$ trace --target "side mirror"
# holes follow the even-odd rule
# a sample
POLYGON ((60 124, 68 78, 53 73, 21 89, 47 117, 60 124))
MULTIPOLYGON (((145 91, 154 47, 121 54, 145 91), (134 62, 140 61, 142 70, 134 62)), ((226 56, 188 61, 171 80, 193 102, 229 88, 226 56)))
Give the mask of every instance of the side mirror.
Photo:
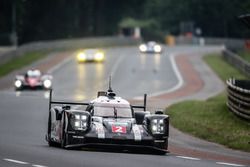
POLYGON ((97 93, 97 97, 102 96, 106 96, 108 94, 104 91, 100 91, 97 93))
POLYGON ((165 113, 161 110, 157 110, 156 112, 155 110, 155 114, 162 115, 165 113))

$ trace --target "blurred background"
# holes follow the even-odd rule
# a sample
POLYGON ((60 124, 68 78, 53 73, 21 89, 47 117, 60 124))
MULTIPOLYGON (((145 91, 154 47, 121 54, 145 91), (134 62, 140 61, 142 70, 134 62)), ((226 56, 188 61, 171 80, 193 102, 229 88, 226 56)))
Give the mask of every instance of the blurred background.
POLYGON ((247 29, 237 18, 240 15, 247 13, 250 8, 250 0, 155 0, 88 0, 90 1, 79 0, 0 0, 0 45, 19 45, 34 41, 61 39, 65 39, 101 36, 132 36, 136 38, 142 37, 146 40, 152 39, 163 42, 165 41, 167 35, 194 37, 195 36, 233 38, 246 38, 250 37, 250 33, 247 29))

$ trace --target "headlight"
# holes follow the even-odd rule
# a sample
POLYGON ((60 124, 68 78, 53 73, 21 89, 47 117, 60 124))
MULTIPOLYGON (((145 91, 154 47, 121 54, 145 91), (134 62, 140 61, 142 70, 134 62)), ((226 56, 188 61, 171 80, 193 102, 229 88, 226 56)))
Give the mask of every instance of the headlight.
POLYGON ((162 118, 160 121, 159 119, 159 123, 162 124, 164 124, 162 123, 164 122, 162 118))
POLYGON ((158 122, 158 120, 156 119, 152 119, 152 123, 155 124, 159 123, 158 122))
POLYGON ((157 126, 156 125, 152 125, 152 131, 156 132, 157 130, 157 126))
POLYGON ((87 116, 85 115, 81 115, 81 120, 86 121, 87 120, 87 116))
POLYGON ((22 86, 22 82, 20 80, 16 80, 15 83, 14 83, 16 88, 20 88, 22 86))
POLYGON ((87 124, 88 118, 88 116, 86 115, 78 114, 74 114, 73 117, 73 119, 71 119, 71 124, 75 130, 86 130, 87 128, 88 122, 87 124))
POLYGON ((80 119, 80 115, 75 115, 75 119, 79 120, 80 119))
POLYGON ((80 127, 80 121, 75 121, 74 126, 78 128, 80 127))
POLYGON ((164 120, 162 119, 153 119, 151 125, 151 129, 153 134, 163 134, 164 132, 164 120))
POLYGON ((139 46, 139 48, 141 52, 145 52, 147 49, 147 48, 145 44, 143 44, 139 46))
POLYGON ((104 54, 101 52, 99 52, 95 54, 95 59, 98 61, 102 61, 104 58, 104 54))
POLYGON ((78 61, 85 61, 86 59, 86 54, 82 52, 78 54, 77 57, 78 61))
POLYGON ((50 88, 52 84, 51 81, 47 79, 47 80, 44 81, 43 84, 45 88, 50 88))
POLYGON ((159 45, 155 45, 154 47, 154 51, 157 52, 161 52, 161 46, 159 45))

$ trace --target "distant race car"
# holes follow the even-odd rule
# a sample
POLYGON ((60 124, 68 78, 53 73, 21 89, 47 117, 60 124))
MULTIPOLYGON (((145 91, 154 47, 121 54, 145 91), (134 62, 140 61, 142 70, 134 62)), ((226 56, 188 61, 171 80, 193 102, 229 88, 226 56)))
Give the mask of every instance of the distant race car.
POLYGON ((38 70, 29 70, 23 75, 17 75, 15 78, 15 80, 14 85, 16 90, 31 89, 51 89, 52 87, 52 76, 47 74, 44 74, 44 75, 38 70))
POLYGON ((153 114, 146 110, 146 95, 144 95, 144 105, 142 106, 130 105, 130 103, 121 97, 117 97, 115 93, 110 89, 106 92, 98 92, 98 97, 89 103, 62 102, 58 101, 52 101, 52 89, 50 93, 48 125, 46 139, 50 147, 59 145, 63 148, 73 148, 77 147, 80 148, 84 147, 111 148, 133 149, 140 150, 139 147, 143 151, 148 149, 157 152, 155 153, 165 154, 168 148, 169 126, 169 115, 164 115, 162 111, 157 111, 153 114), (72 105, 77 105, 86 106, 86 109, 77 109, 72 105))
POLYGON ((160 53, 162 52, 162 48, 160 44, 157 44, 157 43, 153 41, 150 41, 144 44, 141 44, 139 47, 140 52, 145 53, 160 53))
POLYGON ((102 62, 106 59, 105 58, 104 52, 98 49, 85 49, 87 50, 79 51, 77 54, 77 60, 79 63, 84 62, 102 62))

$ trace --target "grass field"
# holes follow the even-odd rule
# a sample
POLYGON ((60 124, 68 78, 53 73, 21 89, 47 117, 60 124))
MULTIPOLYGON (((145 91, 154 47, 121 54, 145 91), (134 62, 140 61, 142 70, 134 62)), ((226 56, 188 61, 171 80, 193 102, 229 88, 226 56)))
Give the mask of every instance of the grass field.
MULTIPOLYGON (((182 131, 186 132, 203 139, 213 142, 219 143, 231 148, 237 149, 250 152, 250 122, 243 120, 236 116, 232 113, 228 111, 226 104, 227 98, 226 91, 219 95, 211 98, 205 101, 187 101, 172 105, 168 109, 168 113, 171 119, 171 124, 178 129, 182 131)), ((237 70, 230 65, 225 62, 220 56, 216 55, 210 55, 203 58, 208 64, 218 75, 224 81, 230 77, 234 77, 240 79, 245 79, 247 78, 237 70)))
POLYGON ((47 53, 45 52, 29 52, 22 56, 14 59, 4 64, 0 65, 0 77, 6 75, 14 70, 21 68, 34 62, 47 56, 47 53))

